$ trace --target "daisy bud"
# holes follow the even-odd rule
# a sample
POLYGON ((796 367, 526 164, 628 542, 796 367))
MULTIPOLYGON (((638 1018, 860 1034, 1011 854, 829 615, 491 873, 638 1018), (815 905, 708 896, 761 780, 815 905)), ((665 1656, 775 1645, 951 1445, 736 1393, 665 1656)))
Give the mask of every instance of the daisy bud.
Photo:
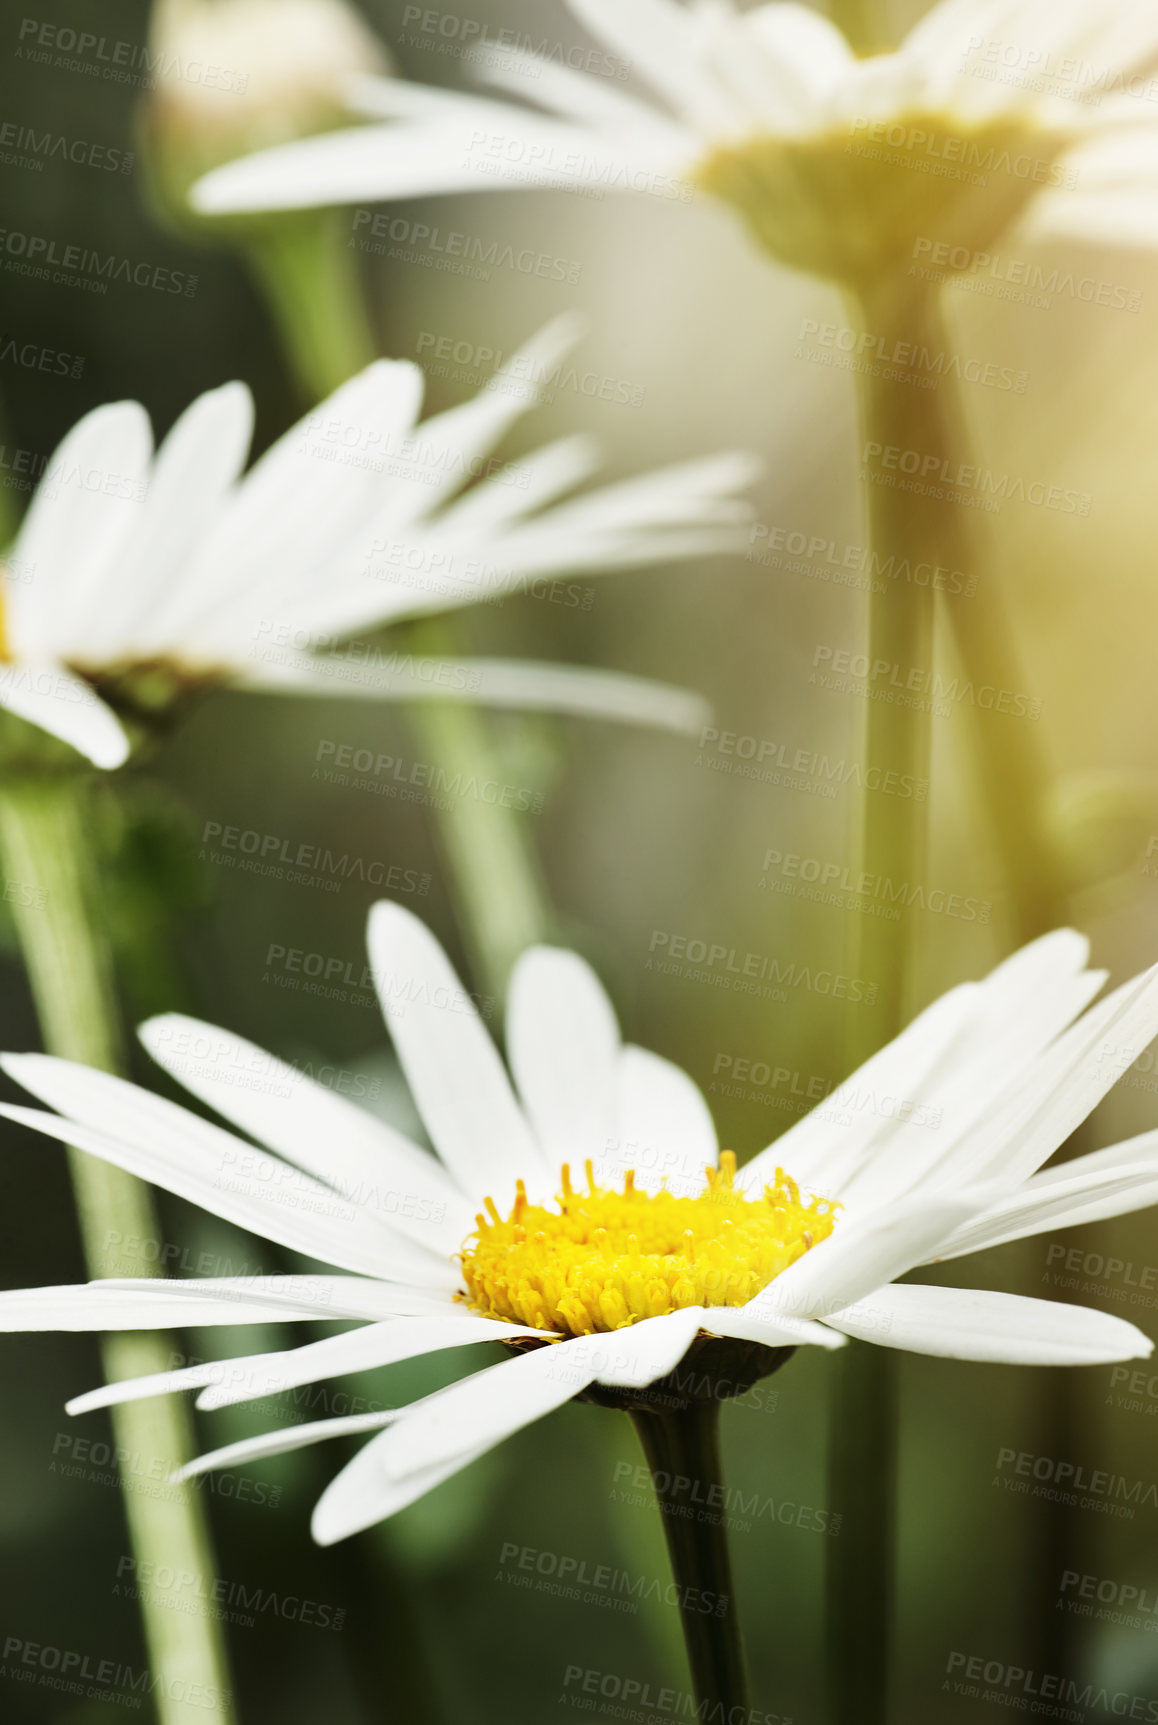
POLYGON ((345 0, 156 0, 150 46, 157 81, 148 102, 145 123, 167 195, 179 203, 193 180, 209 169, 251 150, 292 141, 337 127, 347 121, 346 95, 351 79, 369 74, 388 75, 391 70, 385 50, 345 0))

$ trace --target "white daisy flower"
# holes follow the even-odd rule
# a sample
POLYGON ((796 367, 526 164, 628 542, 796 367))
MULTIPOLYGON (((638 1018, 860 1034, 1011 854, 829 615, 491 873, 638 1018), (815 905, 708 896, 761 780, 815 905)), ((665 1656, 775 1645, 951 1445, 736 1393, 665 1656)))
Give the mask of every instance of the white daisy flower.
POLYGON ((4 1105, 3 1115, 126 1169, 337 1272, 242 1279, 113 1280, 0 1294, 2 1330, 95 1330, 348 1318, 358 1327, 293 1349, 204 1364, 100 1388, 69 1403, 72 1413, 192 1387, 202 1408, 221 1407, 474 1342, 502 1341, 513 1356, 399 1410, 302 1424, 224 1447, 191 1463, 188 1474, 250 1461, 344 1433, 376 1434, 324 1493, 313 1518, 316 1538, 329 1543, 393 1514, 523 1426, 577 1396, 631 1405, 693 1353, 697 1373, 728 1380, 734 1394, 806 1344, 836 1348, 849 1336, 944 1358, 1024 1364, 1091 1364, 1148 1356, 1152 1343, 1129 1322, 1094 1310, 997 1292, 896 1282, 914 1267, 1158 1202, 1158 1132, 1039 1171, 1158 1031, 1158 970, 1142 975, 1091 1007, 1105 973, 1084 971, 1088 943, 1073 931, 1058 931, 936 1002, 827 1101, 739 1171, 730 1152, 718 1153, 710 1113, 693 1080, 658 1055, 623 1044, 610 1002, 590 968, 571 951, 532 948, 512 975, 506 1031, 510 1075, 438 942, 412 914, 385 902, 370 912, 369 952, 400 1061, 436 1155, 231 1033, 170 1014, 145 1024, 142 1041, 164 1069, 251 1141, 108 1074, 42 1055, 5 1056, 4 1070, 57 1113, 4 1105))
MULTIPOLYGON (((192 200, 205 213, 283 209, 523 185, 620 189, 686 199, 697 186, 736 205, 768 250, 793 267, 858 285, 909 260, 915 238, 970 255, 991 243, 1045 191, 1051 222, 1103 237, 1107 195, 1127 225, 1158 183, 1158 136, 1152 128, 1158 12, 1141 0, 940 0, 893 52, 857 58, 838 28, 808 6, 777 0, 741 13, 727 0, 567 0, 578 21, 651 86, 662 107, 517 47, 476 59, 486 81, 538 103, 540 111, 516 103, 380 78, 352 80, 350 104, 376 122, 269 150, 216 170, 199 183, 192 200)), ((1146 229, 1158 232, 1152 208, 1146 229)))
POLYGON ((358 632, 523 590, 532 580, 581 571, 592 574, 742 548, 748 507, 734 494, 757 470, 743 454, 708 456, 570 497, 599 461, 591 439, 567 437, 508 464, 490 453, 509 427, 557 379, 576 333, 571 319, 559 319, 509 358, 477 397, 419 423, 424 375, 413 362, 377 361, 344 385, 287 433, 241 478, 252 429, 253 406, 246 386, 234 382, 204 394, 182 415, 154 455, 149 417, 137 402, 112 403, 83 417, 49 459, 19 535, 5 560, 0 595, 0 704, 109 768, 124 762, 131 745, 116 711, 144 715, 183 692, 219 683, 264 690, 407 699, 425 696, 584 713, 692 731, 704 721, 704 702, 684 691, 617 674, 564 665, 485 660, 435 661, 349 640, 358 632))

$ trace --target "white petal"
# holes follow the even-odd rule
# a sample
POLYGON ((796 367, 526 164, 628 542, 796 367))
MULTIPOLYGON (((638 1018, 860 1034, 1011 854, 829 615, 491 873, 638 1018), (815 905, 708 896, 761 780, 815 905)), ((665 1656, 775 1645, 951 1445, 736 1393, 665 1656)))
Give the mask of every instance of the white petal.
POLYGON ((368 940, 372 966, 385 1008, 398 999, 406 1002, 404 1014, 391 1013, 387 1019, 407 1082, 434 1146, 464 1191, 493 1198, 502 1210, 514 1202, 516 1179, 540 1182, 550 1176, 490 1037, 475 1006, 436 939, 416 916, 396 905, 382 901, 371 909, 368 940))
POLYGON ((1051 1230, 1067 1228, 1144 1209, 1158 1202, 1158 1133, 1148 1133, 1124 1145, 1114 1146, 1107 1161, 1099 1160, 1103 1153, 1077 1158, 1030 1181, 949 1236, 935 1253, 937 1262, 1051 1230))
POLYGON ((744 1307, 712 1307, 705 1311, 702 1327, 711 1334, 750 1341, 774 1348, 804 1345, 817 1345, 830 1350, 844 1345, 843 1340, 823 1324, 780 1314, 762 1315, 750 1302, 744 1307))
POLYGON ((955 1228, 983 1207, 983 1202, 949 1198, 928 1198, 837 1221, 832 1234, 819 1242, 763 1289, 744 1309, 776 1320, 782 1315, 804 1318, 825 1318, 828 1313, 851 1304, 926 1259, 955 1228))
POLYGON ((243 481, 217 526, 197 544, 179 588, 173 590, 153 624, 156 635, 181 642, 187 658, 212 664, 241 662, 289 613, 300 596, 326 592, 341 571, 360 570, 364 548, 360 540, 383 501, 401 488, 396 473, 398 453, 421 405, 424 377, 413 363, 378 360, 350 379, 268 449, 243 481), (350 451, 352 459, 332 459, 350 451))
POLYGON ((620 1049, 619 1029, 611 1003, 592 968, 574 952, 538 946, 525 952, 514 965, 509 984, 506 1043, 511 1070, 524 1108, 551 1171, 568 1162, 579 1181, 586 1160, 600 1161, 613 1137, 615 1125, 616 1072, 620 1049))
POLYGON ((344 657, 298 654, 293 660, 262 663, 248 674, 242 686, 264 691, 389 700, 442 699, 513 710, 553 712, 694 735, 711 719, 711 710, 704 698, 690 691, 625 674, 571 665, 464 658, 456 661, 411 660, 397 667, 355 663, 344 657))
POLYGON ((667 134, 653 127, 613 140, 510 104, 460 97, 457 113, 445 112, 438 119, 342 129, 267 150, 213 171, 194 186, 190 202, 203 213, 288 209, 538 185, 572 187, 591 181, 632 190, 631 170, 679 176, 685 158, 675 156, 667 134))
POLYGON ((138 1284, 100 1280, 84 1284, 14 1290, 0 1293, 0 1331, 103 1331, 259 1323, 272 1320, 319 1319, 333 1315, 324 1304, 247 1298, 243 1283, 233 1293, 220 1288, 211 1291, 175 1292, 163 1279, 144 1279, 138 1284))
POLYGON ((341 1194, 347 1202, 380 1214, 392 1227, 445 1256, 455 1253, 472 1224, 473 1209, 436 1161, 389 1126, 316 1081, 231 1032, 178 1014, 165 1014, 140 1026, 139 1037, 154 1059, 179 1082, 229 1120, 341 1194))
POLYGON ((171 1482, 176 1483, 222 1468, 231 1468, 293 1451, 336 1437, 359 1435, 380 1430, 394 1421, 399 1415, 394 1409, 380 1412, 358 1414, 311 1422, 237 1441, 201 1455, 169 1476, 171 1482))
POLYGON ((985 1117, 975 1130, 962 1158, 967 1173, 975 1179, 998 1178, 1008 1181, 1029 1177, 1066 1140, 1158 1033, 1158 970, 1157 966, 1093 1007, 1042 1055, 1011 1102, 995 1118, 985 1117))
POLYGON ((438 1315, 434 1317, 402 1318, 368 1325, 297 1348, 212 1361, 101 1386, 68 1402, 67 1411, 77 1413, 190 1389, 204 1390, 197 1405, 212 1408, 252 1400, 264 1394, 312 1383, 328 1376, 370 1369, 447 1348, 494 1340, 512 1327, 469 1316, 438 1315))
POLYGON ((367 1443, 328 1486, 316 1506, 310 1526, 315 1542, 326 1547, 393 1515, 439 1485, 494 1446, 490 1443, 465 1451, 447 1463, 413 1472, 405 1480, 394 1480, 381 1465, 380 1448, 385 1432, 367 1443))
MULTIPOLYGON (((866 1113, 850 1128, 836 1117, 832 1099, 803 1118, 740 1170, 737 1183, 745 1192, 757 1189, 764 1181, 771 1181, 777 1166, 785 1166, 802 1185, 828 1196, 839 1196, 843 1184, 859 1166, 878 1135, 880 1123, 878 1116, 866 1113)), ((940 997, 895 1038, 854 1072, 841 1086, 842 1091, 884 1096, 891 1094, 911 1099, 952 1050, 976 1008, 978 984, 965 984, 940 997)))
POLYGON ((614 1387, 642 1389, 673 1371, 708 1318, 703 1307, 689 1307, 658 1317, 632 1324, 605 1337, 606 1350, 599 1364, 597 1382, 614 1387))
POLYGON ((676 1193, 702 1191, 705 1167, 717 1165, 718 1149, 716 1133, 710 1110, 698 1086, 680 1067, 645 1049, 630 1045, 624 1047, 618 1060, 618 1126, 614 1144, 602 1161, 599 1179, 619 1181, 628 1170, 634 1170, 636 1188, 649 1192, 659 1191, 665 1182, 676 1193))
POLYGON ((304 1309, 312 1317, 374 1321, 405 1316, 458 1315, 461 1310, 451 1289, 411 1288, 370 1277, 321 1274, 260 1275, 246 1277, 169 1279, 161 1282, 156 1278, 109 1278, 105 1285, 148 1294, 161 1286, 169 1295, 197 1302, 203 1299, 242 1299, 266 1307, 269 1317, 304 1309))
POLYGON ((99 595, 115 577, 117 562, 142 518, 152 440, 148 416, 138 402, 126 401, 103 406, 86 415, 64 438, 49 460, 16 543, 16 555, 34 571, 34 578, 19 588, 7 632, 16 659, 56 661, 71 656, 74 617, 91 595, 99 595))
POLYGON ((27 660, 11 664, 0 664, 0 705, 74 748, 101 769, 116 769, 128 758, 131 746, 119 720, 86 683, 56 663, 27 660))
MULTIPOLYGON (((89 1075, 80 1084, 104 1078, 111 1132, 103 1132, 74 1118, 65 1118, 18 1106, 2 1105, 0 1114, 125 1169, 270 1240, 348 1270, 381 1278, 448 1288, 456 1283, 454 1266, 397 1235, 375 1217, 353 1209, 323 1185, 255 1147, 121 1081, 77 1067, 72 1070, 89 1075)), ((78 1104, 82 1100, 66 1076, 63 1087, 58 1069, 71 1064, 34 1056, 3 1056, 2 1067, 34 1093, 53 1101, 67 1089, 78 1104)), ((93 1084, 86 1095, 98 1118, 102 1115, 101 1086, 93 1084)))
POLYGON ((140 523, 116 570, 116 578, 98 604, 89 606, 80 634, 86 662, 114 662, 119 658, 144 658, 173 649, 175 642, 150 630, 150 617, 170 603, 192 553, 224 508, 244 463, 252 433, 253 405, 249 390, 241 383, 230 383, 199 396, 179 418, 158 450, 140 523))
POLYGON ((398 1477, 443 1466, 459 1457, 490 1447, 572 1399, 598 1377, 601 1365, 611 1369, 619 1339, 626 1331, 615 1335, 597 1334, 541 1347, 475 1373, 413 1407, 376 1444, 381 1466, 388 1475, 398 1477))
POLYGON ((886 1346, 947 1358, 1012 1364, 1083 1365, 1149 1357, 1153 1344, 1136 1327, 1117 1317, 1086 1308, 991 1291, 906 1285, 883 1288, 846 1310, 830 1313, 825 1321, 852 1337, 886 1346))
POLYGON ((671 0, 568 0, 572 10, 592 33, 607 44, 672 105, 676 113, 707 135, 729 134, 734 111, 727 89, 715 77, 696 49, 694 14, 671 0))
POLYGON ((534 1336, 542 1332, 465 1313, 388 1320, 291 1349, 230 1361, 198 1398, 197 1406, 207 1410, 232 1405, 315 1382, 322 1378, 377 1368, 447 1349, 520 1336, 534 1336))
POLYGON ((586 481, 596 469, 600 460, 598 444, 589 436, 578 434, 547 444, 518 460, 518 485, 504 482, 502 473, 488 475, 443 510, 438 523, 440 533, 458 533, 468 530, 475 535, 492 534, 517 519, 554 502, 556 498, 586 481))

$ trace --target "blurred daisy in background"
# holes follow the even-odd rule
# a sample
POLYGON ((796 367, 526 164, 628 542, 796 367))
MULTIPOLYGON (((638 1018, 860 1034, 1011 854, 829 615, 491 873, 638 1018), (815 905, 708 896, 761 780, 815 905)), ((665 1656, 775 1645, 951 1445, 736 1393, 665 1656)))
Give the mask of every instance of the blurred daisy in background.
POLYGON ((137 402, 115 402, 83 417, 50 458, 4 571, 0 704, 106 767, 117 767, 131 751, 123 720, 146 721, 186 693, 213 686, 396 699, 433 697, 596 716, 695 731, 707 712, 699 696, 641 679, 560 664, 418 658, 349 637, 381 626, 520 591, 532 580, 581 570, 591 574, 743 549, 749 508, 736 494, 756 473, 754 459, 738 452, 694 460, 574 496, 598 464, 598 450, 587 437, 565 438, 509 463, 491 453, 511 425, 550 388, 577 333, 564 317, 508 358, 477 397, 419 423, 424 376, 413 362, 375 361, 291 429, 242 477, 253 424, 247 387, 235 382, 203 394, 183 414, 154 455, 149 417, 137 402))
POLYGON ((914 238, 970 256, 1028 213, 1038 229, 1100 240, 1157 235, 1158 137, 1151 110, 1158 53, 1158 12, 1136 0, 1008 0, 979 10, 972 0, 941 0, 894 51, 859 58, 838 28, 809 7, 779 0, 740 13, 728 0, 568 0, 575 18, 660 97, 660 106, 516 46, 474 55, 475 68, 485 81, 539 103, 538 107, 363 74, 349 79, 349 107, 375 121, 275 147, 213 171, 195 189, 192 202, 203 214, 274 210, 517 186, 600 187, 687 199, 698 187, 736 206, 766 249, 790 266, 855 285, 911 259, 914 238))
POLYGON ((1158 1131, 1040 1171, 1158 1030, 1158 972, 1150 971, 1091 1006, 1106 973, 1086 971, 1087 942, 1061 930, 938 1000, 819 1107, 743 1168, 718 1147, 709 1111, 694 1081, 660 1056, 623 1044, 611 1003, 588 965, 572 952, 539 946, 524 953, 512 976, 506 1028, 508 1074, 473 1003, 434 937, 409 911, 381 902, 370 913, 369 956, 399 1058, 435 1154, 238 1036, 173 1014, 146 1023, 141 1038, 165 1071, 255 1143, 117 1078, 41 1054, 4 1057, 7 1073, 57 1113, 4 1105, 5 1116, 149 1180, 236 1224, 343 1272, 205 1280, 113 1280, 0 1294, 2 1330, 114 1330, 282 1321, 359 1320, 358 1327, 293 1349, 196 1365, 101 1388, 70 1403, 73 1413, 194 1387, 202 1408, 222 1407, 473 1342, 503 1341, 515 1356, 398 1410, 311 1423, 234 1443, 193 1463, 186 1473, 245 1462, 346 1433, 377 1434, 326 1490, 314 1516, 315 1537, 329 1543, 394 1513, 522 1427, 578 1395, 629 1404, 694 1350, 697 1370, 736 1383, 774 1371, 797 1345, 840 1347, 848 1336, 904 1350, 969 1361, 1073 1366, 1147 1357, 1153 1344, 1131 1323, 1096 1310, 991 1291, 896 1283, 917 1266, 1158 1202, 1158 1131))

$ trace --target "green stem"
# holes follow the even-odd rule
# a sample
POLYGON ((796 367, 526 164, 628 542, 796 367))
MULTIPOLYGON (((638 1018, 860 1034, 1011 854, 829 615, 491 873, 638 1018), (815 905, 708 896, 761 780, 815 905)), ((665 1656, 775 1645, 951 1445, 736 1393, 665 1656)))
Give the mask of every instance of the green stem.
MULTIPOLYGON (((928 782, 931 746, 931 715, 913 685, 930 681, 934 647, 934 589, 898 575, 874 575, 868 602, 868 656, 871 667, 888 667, 881 677, 870 677, 866 708, 864 753, 867 766, 928 782)), ((910 1008, 914 952, 911 922, 895 923, 864 915, 857 922, 857 974, 878 986, 876 1015, 858 1014, 856 1056, 862 1058, 900 1032, 910 1008)), ((926 562, 939 534, 937 499, 875 480, 901 477, 866 466, 864 478, 868 541, 876 562, 895 569, 926 562)), ((860 848, 862 870, 916 888, 924 877, 928 802, 916 796, 894 798, 866 792, 862 800, 860 848)), ((862 441, 901 448, 935 447, 940 432, 934 398, 868 372, 860 375, 862 441)), ((863 325, 912 342, 923 342, 928 304, 924 295, 865 295, 863 325)))
MULTIPOLYGON (((38 1013, 44 1045, 50 1053, 114 1072, 120 1064, 121 1047, 107 950, 92 905, 85 870, 84 781, 65 774, 56 777, 18 778, 0 786, 0 842, 9 876, 21 884, 12 907, 38 1013)), ((203 1503, 191 1488, 157 1484, 195 1453, 191 1423, 185 1404, 175 1397, 155 1397, 111 1409, 116 1448, 129 1458, 122 1471, 126 1519, 139 1574, 150 1564, 190 1571, 211 1588, 215 1567, 203 1503)), ((206 1720, 231 1721, 234 1717, 223 1638, 213 1617, 177 1612, 151 1601, 142 1587, 141 1610, 151 1667, 162 1679, 155 1692, 160 1725, 205 1725, 206 1720)), ((144 1239, 159 1239, 157 1215, 146 1184, 87 1153, 68 1151, 86 1264, 93 1278, 117 1273, 117 1242, 129 1234, 144 1239)), ((170 1363, 171 1339, 156 1332, 117 1332, 102 1339, 102 1362, 108 1382, 164 1371, 170 1363)))
POLYGON ((244 253, 277 323, 279 334, 303 392, 312 403, 323 398, 376 358, 377 348, 360 289, 356 253, 342 242, 333 212, 310 212, 272 217, 246 227, 244 253))
POLYGON ((698 1485, 697 1502, 723 1500, 719 1439, 719 1402, 708 1398, 675 1410, 636 1409, 631 1416, 642 1446, 659 1503, 673 1575, 680 1601, 680 1618, 697 1707, 706 1718, 729 1720, 749 1718, 748 1687, 723 1514, 698 1509, 692 1516, 679 1488, 691 1480, 698 1485), (703 1598, 708 1592, 727 1605, 722 1615, 701 1610, 703 1598))
MULTIPOLYGON (((828 1497, 835 1508, 849 1510, 842 1537, 828 1552, 827 1584, 833 1719, 836 1725, 886 1725, 895 1565, 895 1367, 888 1350, 854 1345, 833 1361, 828 1497)), ((864 751, 866 766, 928 782, 932 723, 919 692, 904 701, 912 684, 929 683, 934 651, 934 590, 902 576, 875 575, 869 598, 868 661, 889 667, 884 680, 869 678, 870 692, 897 698, 868 700, 864 751)), ((874 1018, 860 1011, 851 1024, 851 1062, 854 1066, 901 1031, 912 1003, 915 944, 911 919, 896 923, 865 915, 857 919, 855 971, 879 988, 874 1018)), ((939 499, 872 480, 893 476, 865 467, 865 500, 868 540, 878 567, 913 567, 929 560, 940 533, 939 499)), ((926 801, 917 798, 864 793, 859 864, 864 872, 916 890, 926 874, 926 801)), ((935 398, 869 372, 860 374, 861 431, 864 443, 936 451, 941 433, 935 398)), ((868 293, 855 315, 863 326, 906 341, 926 342, 931 308, 926 295, 894 291, 868 293)))
MULTIPOLYGON (((437 830, 472 967, 496 1000, 501 1000, 512 965, 526 947, 544 939, 552 921, 540 871, 525 825, 516 811, 467 796, 451 797, 436 809, 437 830)), ((406 718, 420 748, 455 781, 460 774, 464 783, 503 780, 506 776, 483 714, 467 705, 434 699, 410 703, 406 718)), ((414 653, 440 659, 456 658, 457 646, 453 629, 441 619, 412 630, 414 653)))

